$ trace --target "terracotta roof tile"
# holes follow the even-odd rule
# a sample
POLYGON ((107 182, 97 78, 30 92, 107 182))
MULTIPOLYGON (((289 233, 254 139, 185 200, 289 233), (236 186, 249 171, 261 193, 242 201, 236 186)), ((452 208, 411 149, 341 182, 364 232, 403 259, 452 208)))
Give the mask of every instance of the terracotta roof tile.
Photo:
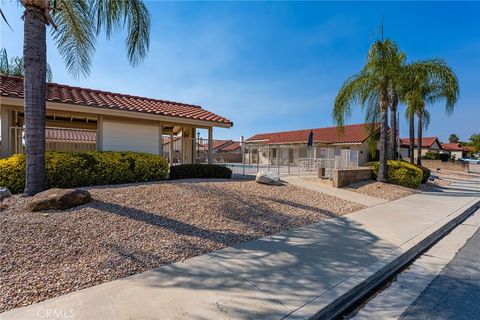
POLYGON ((223 147, 221 147, 219 151, 221 152, 224 151, 233 151, 238 150, 241 146, 239 142, 235 142, 231 141, 233 142, 223 147))
POLYGON ((463 147, 458 144, 460 143, 444 143, 446 144, 441 144, 442 149, 449 151, 457 151, 468 152, 471 150, 467 147, 463 147))
MULTIPOLYGON (((422 147, 431 147, 434 143, 436 140, 439 145, 440 145, 440 143, 437 137, 423 137, 422 140, 422 147)), ((410 139, 408 138, 401 138, 400 141, 402 146, 409 146, 409 143, 410 139)), ((418 138, 415 138, 414 141, 414 146, 416 147, 418 142, 418 138)))
POLYGON ((51 127, 47 127, 45 132, 46 134, 46 140, 70 141, 71 142, 96 142, 96 131, 92 130, 77 129, 55 128, 51 127))
POLYGON ((231 140, 213 140, 213 150, 220 149, 222 148, 220 147, 225 147, 225 146, 230 144, 234 142, 231 140))
MULTIPOLYGON (((356 124, 354 125, 350 125, 344 126, 344 130, 341 134, 336 127, 331 127, 290 131, 269 133, 258 134, 251 137, 246 140, 248 142, 261 141, 267 144, 294 143, 307 143, 311 129, 313 132, 313 138, 314 142, 327 144, 350 143, 362 143, 368 138, 368 134, 364 124, 356 124)), ((378 123, 376 126, 376 130, 380 129, 378 123)))
MULTIPOLYGON (((138 112, 198 120, 208 121, 212 122, 233 125, 231 121, 202 108, 200 106, 176 102, 108 92, 97 90, 70 86, 54 83, 47 83, 47 101, 54 102, 103 108, 138 112)), ((23 85, 23 79, 21 78, 1 75, 0 95, 5 97, 24 98, 23 85)))

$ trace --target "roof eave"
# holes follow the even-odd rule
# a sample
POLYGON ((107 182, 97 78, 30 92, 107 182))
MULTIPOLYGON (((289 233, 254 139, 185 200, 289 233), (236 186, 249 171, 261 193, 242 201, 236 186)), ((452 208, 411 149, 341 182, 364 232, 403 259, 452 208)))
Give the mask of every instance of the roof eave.
MULTIPOLYGON (((143 112, 125 110, 111 109, 107 107, 96 107, 78 104, 72 104, 57 102, 46 101, 46 106, 47 110, 53 110, 75 112, 80 112, 85 111, 85 113, 89 113, 103 115, 107 115, 140 119, 161 121, 182 124, 198 125, 198 127, 205 127, 203 128, 214 127, 230 128, 233 126, 233 122, 219 122, 204 120, 200 120, 181 117, 175 117, 143 112), (80 106, 83 110, 82 111, 77 110, 80 106)), ((23 98, 12 97, 8 96, 2 96, 1 104, 23 107, 23 98)))

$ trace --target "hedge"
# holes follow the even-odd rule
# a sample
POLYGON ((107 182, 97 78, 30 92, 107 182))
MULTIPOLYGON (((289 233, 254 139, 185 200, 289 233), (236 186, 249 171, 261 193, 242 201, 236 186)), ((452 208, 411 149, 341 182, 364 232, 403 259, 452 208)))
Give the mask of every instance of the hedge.
POLYGON ((207 164, 184 164, 170 167, 169 179, 176 179, 199 178, 217 178, 230 179, 232 175, 232 170, 224 166, 207 164))
POLYGON ((431 160, 436 160, 440 159, 440 154, 435 152, 428 152, 421 157, 422 159, 431 160))
MULTIPOLYGON (((388 182, 394 184, 411 188, 417 188, 420 184, 422 180, 423 174, 422 170, 411 164, 404 161, 389 160, 387 163, 388 167, 388 171, 387 176, 388 182)), ((372 166, 375 176, 379 175, 378 172, 379 163, 375 162, 372 166)))
POLYGON ((431 173, 429 169, 421 165, 415 164, 415 166, 421 170, 422 170, 422 180, 421 182, 422 184, 427 182, 430 177, 431 173))
MULTIPOLYGON (((163 157, 146 153, 124 152, 100 152, 93 151, 89 152, 46 152, 45 156, 46 178, 46 188, 71 188, 97 185, 130 183, 162 180, 166 179, 168 168, 168 163, 163 157)), ((0 161, 0 186, 9 188, 12 193, 21 193, 24 189, 26 160, 25 155, 17 154, 0 161)))

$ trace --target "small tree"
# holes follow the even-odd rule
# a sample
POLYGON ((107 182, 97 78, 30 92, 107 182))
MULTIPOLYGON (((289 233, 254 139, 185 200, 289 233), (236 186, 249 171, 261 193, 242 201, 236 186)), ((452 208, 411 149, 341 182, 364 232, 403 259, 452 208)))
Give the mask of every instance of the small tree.
POLYGON ((458 143, 459 141, 459 137, 454 133, 452 133, 449 137, 448 139, 449 143, 458 143))
POLYGON ((478 134, 472 134, 469 139, 470 141, 469 145, 473 147, 475 153, 476 152, 480 152, 480 133, 476 133, 478 134))
MULTIPOLYGON (((0 51, 0 74, 11 76, 19 77, 24 78, 24 64, 23 57, 13 57, 9 59, 6 49, 2 48, 0 51)), ((52 74, 51 67, 47 63, 46 70, 47 81, 50 82, 52 81, 52 74)))

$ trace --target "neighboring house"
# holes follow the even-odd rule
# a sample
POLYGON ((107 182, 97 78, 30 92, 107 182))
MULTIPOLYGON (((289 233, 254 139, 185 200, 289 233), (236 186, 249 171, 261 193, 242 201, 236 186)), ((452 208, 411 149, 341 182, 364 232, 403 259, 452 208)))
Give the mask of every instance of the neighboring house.
POLYGON ((97 132, 94 130, 77 129, 73 129, 57 128, 47 127, 45 132, 46 134, 46 151, 92 151, 96 150, 96 138, 97 132))
MULTIPOLYGON (((337 127, 331 127, 290 131, 257 134, 249 138, 245 142, 246 149, 245 156, 245 162, 250 163, 268 164, 279 165, 294 164, 299 160, 308 158, 319 159, 334 159, 336 155, 341 156, 343 151, 349 150, 353 152, 343 152, 343 154, 348 154, 348 162, 362 165, 370 160, 370 150, 369 135, 364 124, 346 125, 342 133, 337 127), (313 131, 313 147, 307 148, 310 131, 313 131)), ((378 124, 373 135, 377 136, 379 131, 378 124)), ((377 141, 374 142, 376 147, 377 141)))
POLYGON ((213 145, 213 152, 216 153, 221 152, 221 149, 226 146, 234 142, 231 140, 214 140, 213 145))
MULTIPOLYGON (((421 139, 422 145, 421 155, 424 156, 427 152, 434 153, 440 153, 441 149, 441 144, 437 137, 425 137, 421 139)), ((409 149, 409 145, 410 139, 408 138, 400 138, 400 154, 403 159, 409 159, 410 155, 409 149)), ((414 159, 418 158, 417 157, 417 146, 418 140, 416 137, 414 140, 414 159)))
POLYGON ((459 158, 466 157, 468 153, 472 152, 469 148, 460 146, 460 144, 458 143, 444 143, 446 144, 441 144, 442 149, 442 153, 448 153, 452 159, 458 160, 459 158))
POLYGON ((238 163, 242 162, 242 154, 241 143, 230 140, 228 140, 214 149, 214 160, 220 162, 234 162, 238 163))
MULTIPOLYGON (((133 151, 164 154, 163 141, 166 136, 172 139, 181 137, 181 163, 191 163, 195 161, 196 128, 208 129, 209 135, 208 149, 210 155, 209 160, 213 161, 213 127, 220 127, 230 128, 233 124, 230 120, 195 105, 181 103, 76 87, 53 83, 47 83, 46 110, 46 126, 65 129, 82 129, 96 132, 95 149, 101 151, 133 151)), ((23 78, 2 76, 0 85, 1 157, 6 157, 17 152, 23 152, 22 143, 14 143, 22 140, 24 127, 24 107, 23 78)), ((170 161, 173 154, 168 155, 170 161)))
POLYGON ((241 154, 241 145, 239 142, 231 141, 230 143, 224 146, 223 146, 217 150, 217 153, 230 154, 241 154))

